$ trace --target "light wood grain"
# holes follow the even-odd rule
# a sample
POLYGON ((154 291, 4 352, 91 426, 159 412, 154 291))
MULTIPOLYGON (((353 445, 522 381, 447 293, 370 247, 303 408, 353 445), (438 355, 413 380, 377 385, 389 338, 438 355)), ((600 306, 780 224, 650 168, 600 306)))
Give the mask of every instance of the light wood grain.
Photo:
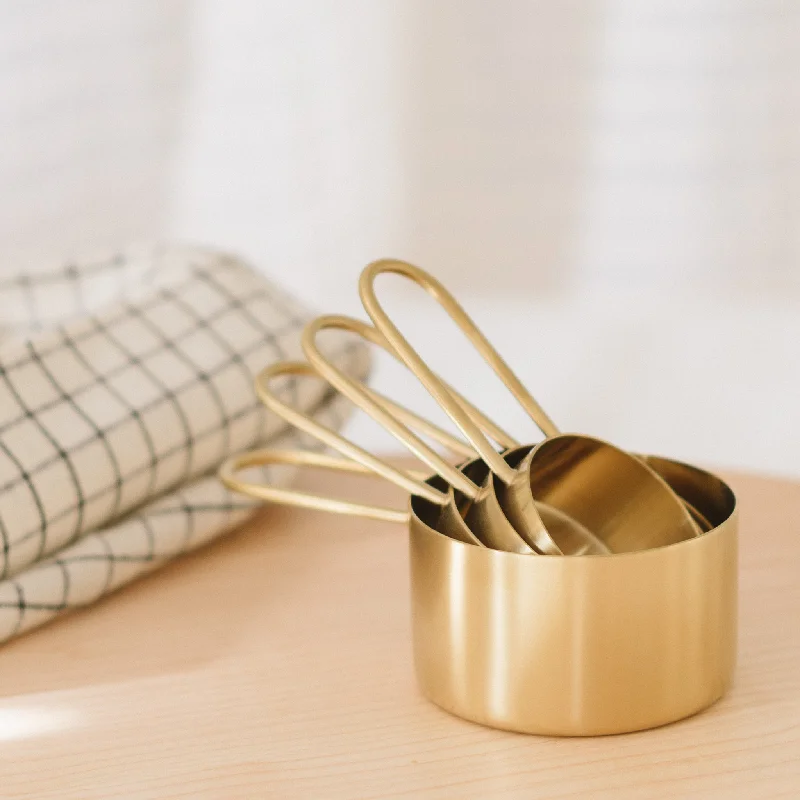
MULTIPOLYGON (((528 798, 798 798, 800 787, 800 485, 754 477, 730 476, 742 505, 740 662, 733 691, 713 708, 689 720, 649 732, 596 739, 555 739, 496 732, 449 716, 418 696, 410 655, 406 539, 403 531, 391 525, 331 518, 318 514, 270 508, 230 538, 174 565, 90 609, 75 614, 0 649, 0 796, 4 798, 379 798, 523 797, 528 798)), ((333 491, 341 479, 315 476, 307 481, 317 491, 333 491)), ((371 485, 375 501, 389 498, 390 490, 371 485)))

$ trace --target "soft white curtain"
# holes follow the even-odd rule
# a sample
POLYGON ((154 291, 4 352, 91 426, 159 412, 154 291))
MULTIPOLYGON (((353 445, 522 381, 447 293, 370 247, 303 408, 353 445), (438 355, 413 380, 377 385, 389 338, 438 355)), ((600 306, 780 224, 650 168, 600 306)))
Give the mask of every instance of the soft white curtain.
POLYGON ((577 2, 449 0, 376 3, 367 0, 275 2, 206 0, 195 5, 197 62, 175 213, 180 230, 209 230, 297 267, 303 280, 337 292, 340 271, 384 246, 428 263, 467 286, 483 291, 487 264, 493 268, 492 291, 609 285, 671 287, 678 282, 713 290, 800 291, 800 5, 772 0, 691 0, 577 2))
POLYGON ((7 272, 35 262, 118 245, 127 241, 159 237, 168 225, 171 167, 183 112, 188 62, 189 10, 186 2, 147 0, 135 3, 100 0, 27 0, 23 3, 0 2, 0 271, 7 272))
MULTIPOLYGON (((330 310, 356 311, 355 278, 362 264, 385 253, 410 258, 438 272, 492 330, 513 363, 565 427, 595 431, 628 445, 684 457, 798 472, 800 364, 794 349, 800 330, 800 4, 776 0, 536 1, 406 0, 391 3, 368 0, 169 0, 75 0, 69 3, 0 4, 0 114, 3 118, 0 158, 0 252, 5 270, 45 251, 56 256, 130 238, 180 237, 241 251, 313 303, 330 310)), ((426 305, 416 314, 416 326, 434 336, 446 371, 462 363, 461 344, 443 333, 435 312, 426 305)), ((490 410, 504 410, 499 389, 478 379, 472 395, 490 410)), ((384 364, 377 375, 395 395, 408 391, 400 375, 384 364)))

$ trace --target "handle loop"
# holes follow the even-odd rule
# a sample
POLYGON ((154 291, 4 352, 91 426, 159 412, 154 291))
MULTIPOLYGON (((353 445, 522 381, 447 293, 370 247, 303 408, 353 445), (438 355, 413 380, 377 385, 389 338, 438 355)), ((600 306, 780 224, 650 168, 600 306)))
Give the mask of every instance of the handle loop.
MULTIPOLYGON (((308 361, 320 375, 358 407, 365 411, 407 447, 414 455, 425 463, 451 485, 470 497, 476 497, 481 488, 429 446, 407 426, 401 424, 397 418, 388 412, 383 401, 376 398, 375 393, 344 373, 321 353, 316 341, 318 334, 324 330, 333 329, 351 332, 372 343, 382 347, 396 357, 379 331, 363 321, 340 315, 330 315, 315 319, 306 326, 302 335, 302 346, 308 361)), ((464 415, 475 414, 477 419, 490 425, 504 438, 510 438, 469 403, 470 412, 462 411, 464 415)), ((448 386, 442 382, 443 392, 449 392, 448 386)), ((470 459, 477 455, 470 450, 470 459)), ((480 429, 478 422, 474 422, 475 428, 480 429)))
MULTIPOLYGON (((414 495, 420 496, 438 505, 445 505, 449 499, 447 493, 439 491, 411 473, 396 468, 277 398, 269 387, 269 383, 276 377, 288 375, 322 378, 308 362, 279 362, 268 367, 257 376, 255 384, 257 394, 265 406, 280 416, 291 425, 308 434, 352 460, 414 495)), ((391 404, 396 408, 401 408, 403 415, 413 423, 422 419, 407 409, 391 404)), ((384 400, 375 391, 363 389, 372 401, 378 404, 384 400)), ((407 434, 411 433, 389 413, 385 412, 395 426, 407 434)), ((428 428, 449 436, 431 423, 422 420, 428 428)))
POLYGON ((363 306, 375 326, 398 356, 415 375, 456 424, 490 468, 505 483, 511 483, 516 473, 493 447, 479 427, 444 383, 426 364, 391 320, 378 301, 374 286, 376 278, 382 273, 393 273, 409 279, 431 295, 461 330, 545 436, 549 437, 558 434, 557 427, 449 291, 433 276, 416 266, 399 260, 387 259, 374 262, 364 269, 359 279, 359 291, 363 306))
POLYGON ((284 505, 397 523, 407 523, 409 519, 408 512, 346 501, 299 491, 245 481, 236 476, 239 471, 251 467, 273 465, 287 465, 299 467, 312 467, 357 474, 374 475, 371 469, 358 463, 325 454, 304 450, 282 450, 266 448, 237 454, 224 462, 219 471, 219 478, 231 490, 261 500, 284 505))

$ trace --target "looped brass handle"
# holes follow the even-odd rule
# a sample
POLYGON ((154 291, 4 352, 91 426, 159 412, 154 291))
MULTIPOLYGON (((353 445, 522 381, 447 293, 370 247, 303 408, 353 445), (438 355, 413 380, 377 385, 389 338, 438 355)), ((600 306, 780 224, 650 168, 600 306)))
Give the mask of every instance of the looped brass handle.
MULTIPOLYGON (((476 497, 480 488, 460 471, 429 446, 406 425, 400 423, 396 414, 388 411, 386 400, 347 375, 322 354, 317 344, 317 336, 322 331, 332 329, 351 332, 372 343, 378 345, 397 357, 377 330, 363 321, 340 315, 332 315, 318 318, 307 325, 302 334, 303 351, 312 367, 334 387, 372 417, 400 441, 416 456, 454 487, 470 497, 476 497)), ((465 415, 469 416, 476 428, 486 430, 504 442, 512 438, 465 399, 461 398, 465 415)), ((417 418, 420 424, 412 425, 418 430, 431 434, 423 425, 429 426, 433 424, 417 418)), ((470 448, 467 457, 474 458, 477 454, 470 448)), ((446 392, 452 391, 446 384, 442 383, 446 392)), ((441 434, 446 432, 433 426, 441 434)))
POLYGON ((556 435, 559 430, 450 292, 434 277, 418 267, 399 260, 387 259, 374 262, 364 269, 359 279, 359 291, 363 306, 377 329, 400 358, 404 362, 453 420, 496 475, 506 483, 511 483, 516 473, 493 447, 478 425, 441 379, 426 364, 382 308, 375 293, 374 282, 379 274, 393 273, 411 280, 433 297, 461 330, 546 437, 556 435))
POLYGON ((242 480, 236 475, 239 471, 253 467, 273 465, 320 468, 328 470, 365 475, 375 475, 369 467, 348 460, 307 450, 284 450, 267 448, 241 453, 230 458, 220 468, 219 477, 230 490, 264 501, 285 505, 397 523, 407 523, 409 519, 408 512, 336 499, 242 480))
MULTIPOLYGON (((287 375, 321 378, 311 365, 305 362, 279 362, 268 367, 257 376, 255 385, 257 394, 265 406, 277 414, 294 427, 310 435, 341 454, 414 495, 420 496, 438 505, 445 505, 449 499, 447 494, 436 489, 407 471, 396 468, 282 401, 274 394, 269 385, 274 378, 287 375)), ((412 412, 396 405, 411 425, 419 418, 412 412)), ((431 423, 424 421, 429 431, 438 429, 431 423)), ((378 402, 376 393, 372 390, 365 390, 378 402)), ((392 417, 402 431, 406 429, 392 417)), ((445 437, 447 432, 440 431, 445 437)))

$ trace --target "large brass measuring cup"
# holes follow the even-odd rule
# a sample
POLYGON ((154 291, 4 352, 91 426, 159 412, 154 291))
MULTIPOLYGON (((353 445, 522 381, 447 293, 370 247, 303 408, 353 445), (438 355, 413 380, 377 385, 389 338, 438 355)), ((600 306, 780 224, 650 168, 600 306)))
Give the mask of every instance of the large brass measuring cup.
MULTIPOLYGON (((667 546, 620 554, 543 558, 495 550, 460 541, 435 530, 441 507, 420 494, 411 499, 408 512, 350 503, 242 481, 236 470, 252 464, 293 463, 366 473, 371 468, 316 454, 264 450, 232 458, 221 470, 222 480, 232 489, 263 500, 408 524, 414 661, 419 685, 426 698, 452 713, 481 724, 528 733, 579 736, 628 732, 673 722, 709 706, 727 690, 735 667, 737 604, 737 515, 734 494, 720 479, 700 469, 662 458, 644 457, 679 495, 691 503, 713 527, 708 532, 667 546)), ((443 483, 439 476, 428 480, 429 488, 441 491, 443 483)))

